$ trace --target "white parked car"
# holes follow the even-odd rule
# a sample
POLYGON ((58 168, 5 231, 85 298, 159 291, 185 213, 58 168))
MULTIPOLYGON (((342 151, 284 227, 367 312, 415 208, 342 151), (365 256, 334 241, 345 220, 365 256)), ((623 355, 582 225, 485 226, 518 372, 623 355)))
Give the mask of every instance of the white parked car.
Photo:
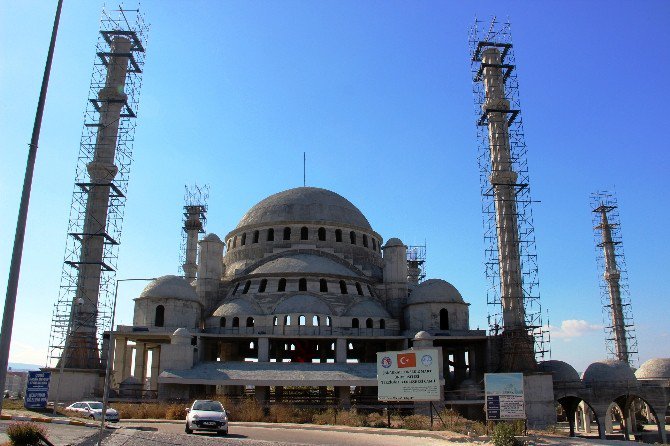
MULTIPOLYGON (((65 410, 78 413, 78 415, 95 420, 101 420, 103 405, 101 402, 91 401, 86 401, 84 402, 76 402, 65 408, 65 410)), ((108 407, 107 408, 105 417, 108 422, 119 422, 119 412, 112 408, 108 407)))
POLYGON ((209 400, 195 400, 190 408, 186 409, 187 413, 186 420, 185 432, 190 434, 195 430, 199 430, 214 431, 220 434, 228 435, 228 414, 220 402, 209 400))

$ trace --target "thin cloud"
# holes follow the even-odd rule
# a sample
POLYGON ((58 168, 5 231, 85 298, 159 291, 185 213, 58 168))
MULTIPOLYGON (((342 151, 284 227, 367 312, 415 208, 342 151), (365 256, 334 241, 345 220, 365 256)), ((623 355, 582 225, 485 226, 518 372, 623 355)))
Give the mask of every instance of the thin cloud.
POLYGON ((561 321, 561 327, 550 326, 550 329, 552 338, 564 339, 567 341, 581 337, 595 331, 599 331, 603 329, 603 325, 591 324, 584 320, 577 320, 574 319, 561 321))
POLYGON ((46 349, 36 348, 34 346, 18 341, 11 341, 10 362, 17 363, 22 363, 38 365, 44 364, 47 354, 46 349))

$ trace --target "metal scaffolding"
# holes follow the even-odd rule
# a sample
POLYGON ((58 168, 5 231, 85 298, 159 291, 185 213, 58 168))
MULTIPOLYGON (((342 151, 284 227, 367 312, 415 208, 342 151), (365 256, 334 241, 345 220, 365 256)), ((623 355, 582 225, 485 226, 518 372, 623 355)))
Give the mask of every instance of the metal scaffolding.
POLYGON ((144 62, 148 27, 140 10, 119 9, 102 11, 100 34, 97 43, 75 175, 75 180, 59 294, 53 312, 47 360, 47 366, 63 365, 68 368, 100 369, 103 365, 100 357, 103 333, 111 329, 115 284, 115 276, 129 176, 144 62))
POLYGON ((478 145, 478 157, 484 229, 485 253, 485 271, 488 282, 487 301, 489 310, 488 321, 491 334, 500 334, 505 328, 503 319, 504 303, 501 297, 501 258, 499 250, 499 236, 506 235, 513 238, 505 242, 514 252, 514 261, 518 267, 518 271, 506 278, 505 286, 518 290, 515 295, 506 299, 517 306, 517 317, 524 322, 519 336, 524 337, 523 330, 533 339, 536 359, 542 360, 548 351, 548 330, 543 323, 539 289, 538 270, 527 159, 516 71, 516 65, 509 22, 499 22, 494 18, 489 22, 476 20, 469 34, 469 42, 478 145), (493 150, 501 150, 502 140, 508 150, 505 160, 494 159, 493 150), (487 98, 487 89, 496 83, 500 90, 497 97, 489 91, 491 98, 487 98), (486 51, 489 55, 493 54, 497 60, 483 60, 486 51), (497 127, 489 122, 497 118, 497 127), (503 219, 510 219, 505 228, 503 219), (493 162, 497 163, 496 169, 491 168, 493 162), (507 215, 500 211, 507 208, 507 215))
POLYGON ((604 327, 606 335, 606 345, 607 353, 610 358, 628 362, 633 368, 638 365, 638 348, 634 325, 626 264, 621 235, 621 227, 617 199, 614 193, 606 191, 599 191, 591 194, 590 203, 593 217, 594 239, 599 280, 604 327))
POLYGON ((198 234, 202 234, 206 232, 206 223, 207 203, 209 196, 209 185, 199 186, 195 184, 191 187, 185 185, 184 205, 184 209, 182 221, 182 237, 180 246, 179 267, 181 274, 188 279, 195 279, 195 274, 197 267, 196 259, 197 249, 197 240, 198 234), (189 234, 195 234, 195 240, 191 237, 196 246, 190 246, 189 241, 189 234))
POLYGON ((425 269, 426 255, 426 243, 419 245, 408 246, 407 251, 408 279, 410 283, 419 284, 425 279, 426 275, 425 269))

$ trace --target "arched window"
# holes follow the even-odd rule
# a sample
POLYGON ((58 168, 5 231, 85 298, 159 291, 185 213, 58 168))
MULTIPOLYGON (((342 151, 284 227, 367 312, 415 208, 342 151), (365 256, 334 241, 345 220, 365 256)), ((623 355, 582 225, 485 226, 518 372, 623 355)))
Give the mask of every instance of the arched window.
POLYGON ((367 286, 369 293, 370 296, 374 296, 374 295, 371 285, 368 284, 367 286))
POLYGON ((367 248, 368 246, 368 240, 367 235, 363 234, 365 235, 362 236, 363 246, 367 248))
POLYGON ((274 230, 273 228, 269 228, 267 234, 267 241, 274 241, 274 230))
POLYGON ((253 239, 252 243, 258 243, 259 241, 259 232, 257 229, 253 234, 253 239))
POLYGON ((290 326, 291 324, 291 317, 290 315, 286 315, 284 318, 284 325, 286 326, 290 326))
POLYGON ((239 317, 234 317, 233 320, 232 326, 235 327, 239 327, 239 317))
POLYGON ((275 316, 273 318, 273 326, 278 326, 278 318, 279 317, 275 316))
POLYGON ((320 292, 328 292, 328 284, 326 279, 320 279, 320 292))
POLYGON ((363 295, 362 287, 361 287, 360 283, 356 282, 355 284, 358 295, 363 295))
POLYGON ((301 240, 308 240, 309 236, 309 231, 307 227, 302 227, 301 230, 301 240))
POLYGON ((377 247, 376 249, 376 240, 373 236, 372 241, 372 250, 375 251, 376 251, 377 247))
POLYGON ((314 314, 312 321, 312 325, 315 326, 320 326, 320 320, 319 316, 315 315, 314 314))
POLYGON ((251 350, 255 349, 255 344, 252 340, 249 344, 249 349, 251 350))
POLYGON ((225 317, 221 317, 220 320, 220 327, 226 327, 226 319, 225 317))
POLYGON ((384 319, 380 319, 379 324, 379 328, 381 329, 385 329, 385 321, 384 319))
POLYGON ((359 328, 359 320, 357 318, 353 318, 352 321, 352 328, 359 328))
POLYGON ((236 248, 237 242, 237 237, 236 235, 233 239, 233 246, 231 247, 236 248))
POLYGON ((285 292, 286 288, 286 280, 285 278, 281 278, 278 283, 278 287, 277 290, 279 292, 285 292))
POLYGON ((373 328, 373 320, 371 318, 367 318, 366 321, 366 328, 373 328))
POLYGON ((301 326, 305 326, 306 324, 306 317, 304 315, 300 315, 299 318, 299 325, 301 326))
POLYGON ((339 282, 341 294, 348 294, 346 282, 342 280, 339 282))
POLYGON ((318 230, 318 237, 319 241, 326 241, 326 232, 325 228, 321 227, 318 230))
POLYGON ((157 327, 163 327, 164 325, 164 314, 165 310, 163 305, 158 305, 155 310, 155 321, 154 325, 157 327))
POLYGON ((235 286, 232 294, 235 295, 239 288, 240 283, 238 281, 235 286))
POLYGON ((339 229, 338 228, 335 232, 336 242, 342 242, 342 231, 339 229))
POLYGON ((449 330, 449 325, 448 310, 444 308, 440 310, 440 329, 443 330, 449 330))
POLYGON ((231 240, 230 238, 227 242, 227 249, 230 250, 231 248, 231 240))
POLYGON ((242 294, 247 294, 249 290, 251 283, 250 279, 249 281, 246 282, 242 292, 242 294))
POLYGON ((267 279, 262 279, 260 283, 258 288, 258 292, 261 293, 265 292, 267 284, 267 279))
POLYGON ((332 321, 330 316, 327 316, 326 319, 326 326, 330 326, 332 325, 332 321))
POLYGON ((350 234, 350 243, 355 245, 356 243, 356 233, 353 231, 351 231, 350 234))
POLYGON ((254 318, 252 317, 248 317, 246 321, 246 327, 254 327, 254 318))
POLYGON ((243 232, 241 239, 241 246, 247 245, 246 244, 246 235, 248 234, 244 233, 243 232))
POLYGON ((299 291, 307 291, 307 282, 305 278, 301 278, 300 280, 299 278, 299 291))
POLYGON ((283 231, 283 240, 290 240, 291 236, 291 228, 289 227, 285 227, 283 231))

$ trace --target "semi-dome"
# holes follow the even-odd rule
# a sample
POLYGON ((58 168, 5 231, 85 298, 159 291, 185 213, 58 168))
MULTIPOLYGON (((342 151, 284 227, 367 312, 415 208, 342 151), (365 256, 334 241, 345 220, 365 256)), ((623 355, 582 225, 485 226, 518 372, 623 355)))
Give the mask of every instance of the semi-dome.
POLYGON ((372 317, 389 318, 390 316, 388 312, 379 304, 371 300, 364 300, 352 306, 346 313, 347 316, 368 317, 372 317))
POLYGON ((404 246, 404 243, 399 239, 394 237, 389 239, 384 246, 385 247, 404 246))
POLYGON ((214 233, 210 233, 203 237, 202 241, 210 242, 214 242, 223 243, 219 237, 214 233))
POLYGON ((301 274, 310 273, 328 275, 351 276, 357 275, 348 267, 332 259, 323 256, 311 254, 296 254, 289 252, 278 258, 265 262, 250 272, 252 274, 301 274))
POLYGON ((195 290, 185 279, 179 276, 171 275, 168 275, 157 278, 146 286, 138 298, 161 298, 187 300, 199 302, 199 300, 195 290))
POLYGON ((656 358, 645 361, 635 373, 636 379, 670 379, 670 358, 656 358))
POLYGON ((249 301, 244 299, 236 299, 225 303, 218 307, 214 312, 212 316, 217 317, 248 315, 258 315, 263 313, 256 305, 249 301))
POLYGON ((407 305, 427 303, 465 303, 460 293, 453 285, 446 281, 441 279, 429 279, 418 285, 407 299, 407 305))
POLYGON ((254 225, 262 225, 277 222, 311 222, 316 221, 342 224, 372 230, 368 221, 356 206, 337 193, 324 189, 312 187, 298 187, 269 196, 252 207, 242 218, 236 228, 254 225))
POLYGON ((582 379, 585 383, 593 383, 613 381, 637 381, 633 371, 627 363, 623 361, 613 360, 603 360, 595 362, 588 366, 583 374, 582 379))
POLYGON ((332 314, 332 311, 328 305, 322 300, 315 296, 300 294, 298 295, 294 295, 280 302, 274 309, 274 313, 278 314, 301 313, 332 314))
POLYGON ((557 360, 549 360, 538 363, 538 371, 542 372, 551 373, 555 382, 566 382, 579 381, 580 379, 578 372, 569 364, 565 362, 557 360))

